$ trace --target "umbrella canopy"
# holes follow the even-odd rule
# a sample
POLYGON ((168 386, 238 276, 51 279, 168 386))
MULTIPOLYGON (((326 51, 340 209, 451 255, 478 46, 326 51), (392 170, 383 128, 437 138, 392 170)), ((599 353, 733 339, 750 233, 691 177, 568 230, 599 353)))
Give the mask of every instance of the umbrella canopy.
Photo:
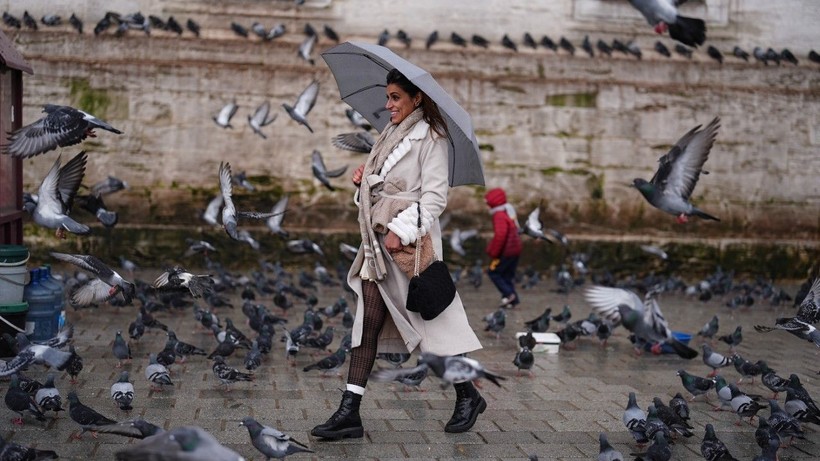
POLYGON ((394 68, 398 70, 436 103, 447 125, 449 144, 449 186, 468 184, 484 185, 484 174, 477 141, 470 116, 433 78, 430 73, 407 61, 386 47, 360 42, 345 42, 323 53, 322 56, 332 71, 340 91, 341 99, 365 117, 377 130, 382 131, 389 122, 389 113, 385 108, 386 74, 394 68))

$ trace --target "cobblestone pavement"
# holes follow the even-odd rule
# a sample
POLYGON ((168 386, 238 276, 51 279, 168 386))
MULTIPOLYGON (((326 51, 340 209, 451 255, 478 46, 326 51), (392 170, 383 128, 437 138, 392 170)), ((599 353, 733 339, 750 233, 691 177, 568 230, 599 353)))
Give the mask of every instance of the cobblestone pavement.
MULTIPOLYGON (((301 350, 294 366, 288 366, 277 331, 273 350, 250 383, 237 383, 229 393, 220 388, 212 372, 208 359, 193 356, 185 363, 172 366, 173 390, 151 392, 144 376, 148 353, 161 351, 166 337, 160 330, 149 331, 139 342, 131 341, 134 360, 123 367, 130 372, 137 392, 131 413, 118 410, 109 397, 109 389, 119 373, 110 349, 116 329, 125 330, 135 317, 136 307, 109 307, 67 312, 76 329, 74 344, 86 363, 77 384, 70 384, 67 375, 59 376, 57 385, 64 396, 74 388, 82 401, 108 416, 121 421, 138 416, 166 428, 198 424, 250 460, 264 459, 249 443, 248 431, 237 422, 249 415, 308 444, 316 453, 293 455, 292 459, 524 459, 533 454, 544 460, 597 459, 599 432, 607 432, 610 442, 624 454, 639 451, 621 422, 629 391, 635 391, 639 405, 645 409, 655 395, 666 400, 683 389, 675 371, 680 368, 704 377, 709 371, 699 357, 689 362, 672 355, 635 357, 622 327, 603 350, 596 339, 580 338, 573 351, 562 345, 559 354, 537 353, 532 377, 517 375, 512 361, 518 344, 513 333, 524 330, 523 322, 537 316, 549 305, 555 313, 568 303, 576 320, 591 312, 578 290, 567 296, 548 290, 554 285, 548 281, 521 293, 522 305, 508 312, 506 326, 498 339, 484 332, 483 317, 495 309, 499 294, 486 278, 479 290, 463 284, 458 286, 474 328, 479 334, 485 348, 471 355, 490 370, 508 376, 501 389, 485 381, 481 392, 489 404, 471 432, 449 435, 442 430, 453 410, 453 388, 442 390, 434 379, 423 382, 420 391, 408 391, 387 383, 370 383, 362 404, 365 438, 332 442, 313 440, 308 433, 314 425, 324 422, 339 404, 344 379, 301 370, 318 359, 301 350)), ((763 359, 783 377, 796 372, 812 395, 820 397, 817 372, 819 368, 815 348, 783 332, 755 333, 753 324, 771 324, 776 317, 792 314, 792 307, 772 308, 760 303, 747 311, 731 311, 717 298, 706 304, 677 295, 665 295, 660 302, 672 329, 694 333, 717 312, 721 320, 720 335, 743 325, 744 339, 737 352, 753 361, 763 359)), ((65 459, 113 459, 115 452, 135 441, 107 434, 75 440, 69 437, 79 428, 65 413, 42 424, 27 416, 23 427, 10 425, 11 411, 2 407, 2 436, 17 442, 55 450, 65 459)), ((736 458, 747 461, 760 453, 753 436, 755 427, 746 422, 736 427, 737 418, 731 411, 716 412, 701 396, 691 405, 696 436, 678 440, 672 448, 674 460, 699 459, 704 426, 710 422, 736 458)), ((189 309, 181 312, 159 312, 156 316, 174 329, 180 339, 212 351, 215 343, 210 334, 202 333, 189 309)), ((807 427, 805 438, 780 451, 780 460, 820 459, 820 440, 816 427, 807 427)), ((339 288, 319 288, 319 308, 333 303, 340 294, 339 288)), ((216 309, 221 318, 231 317, 248 333, 237 302, 237 309, 216 309)), ((740 386, 745 392, 770 395, 758 380, 740 386)), ((302 321, 303 304, 289 311, 290 328, 302 321)), ((243 350, 228 359, 228 363, 241 369, 243 350)), ((45 371, 38 367, 26 374, 44 379, 45 371)), ((740 376, 730 367, 722 373, 732 381, 740 376)), ((717 342, 714 349, 728 355, 727 345, 717 342)), ((140 278, 151 281, 157 272, 145 271, 140 278)), ((331 348, 335 350, 343 334, 337 333, 331 348)), ((340 316, 326 322, 340 324, 340 316)), ((5 394, 6 380, 0 386, 5 394)))

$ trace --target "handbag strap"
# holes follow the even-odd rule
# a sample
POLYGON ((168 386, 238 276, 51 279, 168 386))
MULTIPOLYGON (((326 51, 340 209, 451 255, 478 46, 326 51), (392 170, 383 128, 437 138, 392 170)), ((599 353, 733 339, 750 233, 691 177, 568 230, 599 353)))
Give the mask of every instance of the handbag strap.
POLYGON ((421 213, 420 202, 417 202, 418 212, 418 217, 417 224, 418 228, 417 237, 417 243, 415 251, 415 255, 414 276, 418 276, 419 274, 420 257, 421 249, 421 213))

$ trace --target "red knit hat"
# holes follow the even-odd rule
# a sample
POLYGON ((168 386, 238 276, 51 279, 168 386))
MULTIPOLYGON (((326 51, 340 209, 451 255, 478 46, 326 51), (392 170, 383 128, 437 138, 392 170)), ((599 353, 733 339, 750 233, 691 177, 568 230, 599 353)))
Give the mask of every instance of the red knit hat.
POLYGON ((501 188, 495 188, 488 191, 485 195, 485 200, 488 205, 493 208, 501 205, 507 202, 505 191, 501 188))

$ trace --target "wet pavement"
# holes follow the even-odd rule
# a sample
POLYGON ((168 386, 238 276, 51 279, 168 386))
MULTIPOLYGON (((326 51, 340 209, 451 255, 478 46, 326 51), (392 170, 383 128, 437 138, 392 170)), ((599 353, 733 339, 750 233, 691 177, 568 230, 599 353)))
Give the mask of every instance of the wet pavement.
MULTIPOLYGON (((522 304, 507 313, 506 326, 498 338, 484 331, 483 317, 496 309, 499 295, 487 278, 478 290, 462 281, 458 287, 473 325, 485 348, 470 355, 489 369, 507 377, 500 388, 484 380, 481 392, 489 405, 470 432, 450 435, 442 431, 453 410, 453 388, 442 390, 436 378, 429 378, 416 390, 407 391, 399 384, 370 382, 361 409, 366 436, 361 439, 327 442, 309 437, 310 428, 325 421, 338 405, 345 382, 341 377, 301 369, 322 357, 302 348, 293 367, 286 360, 280 330, 275 334, 274 348, 254 374, 255 381, 236 383, 226 392, 213 375, 209 360, 198 356, 171 367, 174 386, 163 392, 151 391, 144 375, 148 353, 161 351, 167 338, 161 330, 150 330, 138 341, 130 341, 134 360, 123 367, 130 372, 136 391, 133 412, 119 411, 109 396, 110 386, 120 374, 110 348, 117 329, 125 332, 138 311, 135 307, 68 310, 68 318, 76 327, 74 343, 85 364, 76 384, 70 384, 68 375, 59 375, 57 383, 67 409, 66 393, 75 389, 81 401, 116 421, 139 417, 165 428, 198 424, 248 459, 265 459, 250 445, 247 430, 238 423, 248 415, 309 445, 316 453, 292 455, 292 459, 525 459, 532 454, 543 460, 597 459, 599 433, 606 432, 612 445, 626 455, 639 451, 621 420, 629 392, 636 392, 638 404, 645 409, 656 395, 666 402, 677 392, 685 392, 675 372, 681 368, 703 377, 711 370, 698 358, 689 361, 670 355, 634 355, 623 328, 619 328, 604 349, 595 338, 578 338, 572 350, 563 344, 557 354, 537 353, 531 375, 518 375, 512 362, 517 348, 515 333, 524 330, 523 324, 551 306, 555 314, 567 303, 576 321, 591 312, 578 289, 566 296, 552 291, 555 282, 545 281, 520 293, 522 304)), ((720 336, 742 324, 744 339, 736 351, 751 361, 763 359, 783 377, 796 372, 811 395, 820 399, 820 364, 815 347, 780 331, 764 334, 753 331, 754 324, 772 324, 776 317, 793 315, 792 307, 774 308, 762 301, 745 311, 726 308, 722 298, 703 303, 674 293, 662 296, 660 306, 674 331, 695 332, 716 313, 720 316, 720 336)), ((86 433, 81 441, 70 438, 80 428, 64 412, 42 424, 27 416, 23 427, 11 425, 12 412, 2 407, 2 436, 15 442, 54 450, 64 459, 114 459, 114 453, 135 441, 106 433, 95 439, 86 433)), ((761 452, 754 441, 755 426, 742 422, 730 411, 715 412, 702 396, 690 404, 695 436, 675 441, 672 460, 701 459, 700 446, 706 424, 710 422, 736 459, 751 459, 761 452)), ((159 312, 154 315, 175 330, 179 339, 212 351, 216 341, 197 324, 190 308, 181 311, 159 312)), ((779 451, 780 460, 820 459, 820 438, 816 427, 805 427, 807 438, 779 451)), ((249 335, 237 293, 230 295, 237 307, 213 309, 221 318, 230 317, 249 335)), ((318 309, 331 304, 343 293, 339 287, 320 287, 318 309)), ((305 304, 299 301, 288 313, 289 329, 301 322, 305 304)), ((768 390, 757 380, 739 385, 744 392, 771 396, 768 390)), ((324 322, 339 326, 330 349, 335 350, 343 334, 340 315, 324 322)), ((244 349, 227 359, 229 364, 242 369, 244 349)), ((25 374, 43 380, 47 371, 36 366, 25 374)), ((722 370, 728 380, 736 381, 740 376, 731 366, 722 370)), ((137 277, 151 281, 159 272, 146 271, 137 277)), ((718 342, 714 350, 728 355, 728 345, 718 342)), ((270 298, 256 298, 276 312, 270 298)), ((709 398, 714 403, 717 397, 710 390, 709 398)), ((550 332, 561 328, 553 322, 550 332)), ((5 394, 7 380, 0 387, 5 394)))

